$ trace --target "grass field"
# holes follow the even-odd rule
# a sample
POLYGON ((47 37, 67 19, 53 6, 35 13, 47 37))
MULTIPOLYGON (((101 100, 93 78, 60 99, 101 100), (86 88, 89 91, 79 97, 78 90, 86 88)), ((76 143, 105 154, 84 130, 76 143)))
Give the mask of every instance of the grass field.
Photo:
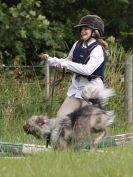
POLYGON ((129 145, 126 145, 117 147, 102 149, 102 151, 93 153, 89 152, 75 152, 71 150, 70 151, 56 152, 49 152, 41 153, 30 156, 3 157, 0 158, 0 176, 3 177, 133 177, 133 144, 129 145))
MULTIPOLYGON (((60 151, 62 152, 52 151, 46 152, 30 155, 26 155, 0 154, 0 177, 133 177, 133 144, 123 144, 125 145, 111 147, 101 148, 97 150, 99 151, 93 153, 89 151, 75 151, 71 149, 68 151, 60 151)), ((17 119, 7 123, 0 119, 0 126, 1 140, 4 141, 16 143, 25 143, 44 144, 44 140, 38 140, 32 136, 25 134, 22 127, 24 123, 24 119, 17 119)), ((122 125, 120 130, 120 125, 115 124, 110 130, 108 135, 127 132, 133 132, 133 126, 126 126, 122 125)))

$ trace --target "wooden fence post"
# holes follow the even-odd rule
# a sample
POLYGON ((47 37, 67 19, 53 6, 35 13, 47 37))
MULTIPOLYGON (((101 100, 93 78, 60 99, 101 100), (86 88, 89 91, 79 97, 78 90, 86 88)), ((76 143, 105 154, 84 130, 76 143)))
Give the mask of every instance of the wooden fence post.
POLYGON ((48 100, 49 100, 49 89, 50 85, 49 87, 50 77, 49 70, 49 66, 48 62, 46 62, 45 67, 45 99, 48 100))
POLYGON ((133 89, 133 66, 132 68, 133 63, 132 65, 133 59, 133 55, 127 55, 126 61, 125 74, 125 87, 126 91, 125 95, 126 93, 125 98, 125 104, 126 118, 127 122, 132 123, 133 123, 133 97, 132 99, 133 93, 132 95, 133 89))

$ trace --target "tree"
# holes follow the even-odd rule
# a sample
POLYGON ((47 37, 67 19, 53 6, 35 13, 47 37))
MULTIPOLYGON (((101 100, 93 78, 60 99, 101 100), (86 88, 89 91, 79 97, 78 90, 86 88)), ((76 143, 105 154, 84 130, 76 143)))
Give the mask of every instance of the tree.
POLYGON ((131 43, 133 43, 133 23, 132 19, 133 13, 133 4, 132 0, 83 0, 85 1, 77 0, 22 0, 24 1, 17 0, 13 1, 7 0, 1 0, 0 7, 0 22, 1 26, 0 39, 0 49, 4 57, 5 63, 14 63, 15 58, 19 58, 20 62, 24 64, 28 64, 32 62, 38 62, 37 57, 42 51, 47 52, 52 55, 55 55, 60 57, 64 57, 64 54, 68 53, 69 50, 74 42, 79 39, 80 32, 72 27, 78 23, 81 17, 87 14, 96 14, 100 16, 104 19, 105 25, 105 37, 114 36, 125 48, 127 51, 131 47, 131 43))

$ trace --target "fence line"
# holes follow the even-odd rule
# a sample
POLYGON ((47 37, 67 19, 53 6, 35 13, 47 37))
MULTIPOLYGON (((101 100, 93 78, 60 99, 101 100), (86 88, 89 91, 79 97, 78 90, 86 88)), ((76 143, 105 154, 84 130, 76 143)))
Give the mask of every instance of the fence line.
MULTIPOLYGON (((26 66, 22 65, 15 65, 17 66, 13 65, 15 66, 11 65, 0 65, 0 69, 2 69, 6 68, 4 69, 8 68, 6 69, 11 68, 27 68, 25 69, 30 68, 32 69, 33 68, 44 68, 44 66, 42 65, 26 65, 28 66, 24 65, 26 66)), ((108 64, 108 63, 105 65, 110 66, 123 65, 125 65, 125 62, 118 62, 120 63, 112 64, 108 64)))
POLYGON ((125 109, 127 120, 130 124, 130 121, 132 124, 133 120, 133 114, 131 110, 133 109, 133 99, 132 97, 133 93, 132 95, 133 89, 133 85, 132 81, 131 81, 133 78, 133 66, 132 68, 133 63, 132 65, 133 59, 133 55, 128 55, 126 60, 125 75, 125 82, 126 80, 125 84, 126 82, 125 89, 126 87, 125 100, 125 109), (131 82, 129 82, 130 80, 131 82))
MULTIPOLYGON (((45 99, 43 100, 38 101, 34 100, 29 102, 31 104, 45 103, 46 103, 50 100, 46 99, 45 99)), ((22 98, 21 103, 26 103, 26 100, 29 101, 27 100, 31 100, 31 99, 23 99, 22 98)), ((119 100, 119 99, 123 97, 120 96, 115 96, 115 100, 119 100)), ((8 104, 8 102, 1 102, 0 100, 0 105, 8 104)), ((55 99, 53 99, 53 102, 61 102, 59 100, 55 99)), ((128 98, 127 99, 128 102, 132 97, 128 98)), ((124 96, 123 96, 124 99, 126 97, 124 96)), ((17 96, 16 98, 18 98, 17 96)), ((50 96, 51 96, 51 95, 50 94, 50 96)))
POLYGON ((50 93, 50 73, 49 66, 48 62, 46 62, 45 67, 45 86, 46 84, 45 95, 46 99, 49 99, 50 93))
MULTIPOLYGON (((133 60, 133 56, 127 56, 126 63, 124 62, 119 63, 115 64, 106 64, 106 66, 114 66, 125 65, 125 80, 124 80, 126 84, 125 85, 125 95, 119 96, 120 95, 116 95, 115 99, 119 101, 120 98, 124 98, 125 96, 125 106, 126 120, 129 122, 133 122, 133 103, 132 99, 133 95, 132 93, 133 87, 133 69, 132 64, 133 60)), ((48 63, 46 63, 45 68, 43 67, 45 66, 4 66, 0 66, 0 69, 3 73, 8 70, 5 69, 7 68, 11 69, 24 68, 29 69, 40 68, 44 69, 44 72, 45 72, 43 77, 45 77, 43 81, 42 80, 37 83, 40 85, 44 85, 44 95, 45 95, 44 99, 37 101, 36 99, 35 101, 30 98, 29 100, 32 100, 28 103, 33 104, 37 104, 47 102, 48 104, 51 95, 50 94, 51 81, 50 80, 50 72, 48 63)), ((0 101, 0 104, 1 106, 5 104, 5 105, 7 104, 8 106, 8 102, 6 102, 3 100, 4 101, 0 101)), ((32 85, 36 85, 36 82, 28 82, 27 84, 32 85)), ((26 99, 22 99, 22 102, 20 103, 27 103, 24 101, 29 99, 27 97, 26 99)), ((10 86, 16 85, 13 83, 9 83, 6 85, 10 86)), ((59 100, 53 99, 53 102, 60 102, 59 100)), ((5 83, 1 83, 1 86, 7 84, 5 83)), ((20 84, 23 84, 23 83, 20 82, 20 84)), ((19 84, 18 82, 17 84, 19 84)), ((24 84, 25 85, 25 82, 24 84)), ((12 104, 12 101, 11 102, 12 104)))

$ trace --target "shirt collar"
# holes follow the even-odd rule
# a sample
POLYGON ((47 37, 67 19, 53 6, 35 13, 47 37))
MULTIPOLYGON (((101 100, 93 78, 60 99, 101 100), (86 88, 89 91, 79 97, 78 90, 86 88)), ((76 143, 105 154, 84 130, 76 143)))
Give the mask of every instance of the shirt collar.
MULTIPOLYGON (((87 46, 88 46, 95 42, 97 40, 93 38, 92 38, 88 41, 87 46)), ((83 42, 83 47, 87 48, 86 47, 86 46, 83 42)))

